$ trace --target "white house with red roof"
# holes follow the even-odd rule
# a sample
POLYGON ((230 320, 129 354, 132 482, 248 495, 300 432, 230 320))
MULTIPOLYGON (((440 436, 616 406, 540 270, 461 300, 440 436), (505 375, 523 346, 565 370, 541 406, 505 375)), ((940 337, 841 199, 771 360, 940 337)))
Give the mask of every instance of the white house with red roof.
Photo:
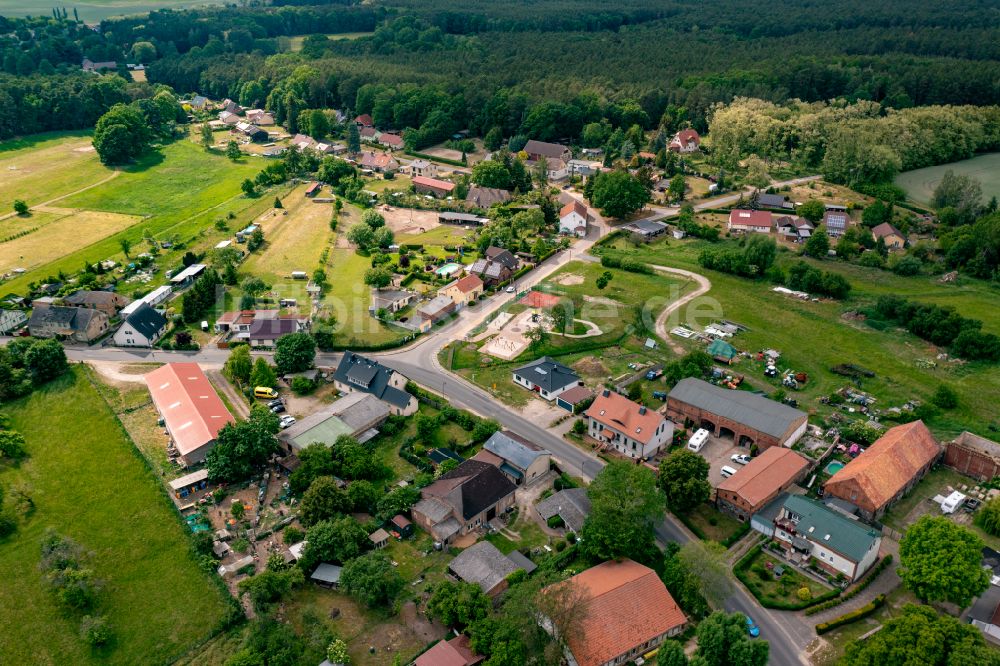
POLYGON ((589 436, 598 441, 607 444, 620 453, 631 458, 649 458, 670 442, 673 436, 673 424, 657 412, 637 403, 622 395, 605 389, 597 397, 587 411, 589 436))
POLYGON ((683 153, 691 153, 699 150, 701 138, 698 132, 691 128, 687 128, 677 132, 668 144, 668 149, 674 152, 683 153))
POLYGON ((580 202, 575 200, 570 202, 566 203, 560 211, 559 218, 559 227, 560 233, 582 237, 586 235, 588 229, 588 225, 592 218, 586 206, 580 202))
POLYGON ((381 145, 393 150, 402 149, 405 145, 402 137, 398 134, 382 133, 378 137, 377 142, 381 145))
POLYGON ((203 461, 207 453, 215 445, 218 433, 225 425, 235 420, 197 363, 169 363, 146 374, 145 379, 150 391, 154 406, 164 422, 166 430, 184 465, 190 466, 203 461))
POLYGON ((771 233, 774 227, 771 213, 767 211, 739 209, 731 210, 727 225, 727 229, 732 232, 755 233, 771 233))

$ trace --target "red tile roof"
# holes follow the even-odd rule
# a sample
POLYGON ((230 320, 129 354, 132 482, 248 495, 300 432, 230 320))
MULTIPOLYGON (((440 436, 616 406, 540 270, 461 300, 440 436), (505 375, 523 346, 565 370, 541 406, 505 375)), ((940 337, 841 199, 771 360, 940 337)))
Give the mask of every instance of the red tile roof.
POLYGON ((718 490, 735 492, 753 507, 772 497, 792 483, 807 466, 807 461, 791 450, 781 447, 770 447, 732 476, 726 479, 718 486, 718 490))
POLYGON ((874 509, 882 507, 894 497, 926 466, 938 456, 941 450, 938 444, 921 419, 891 428, 870 447, 832 476, 825 486, 825 490, 843 498, 838 489, 842 484, 851 485, 856 484, 874 509))
POLYGON ((481 289, 484 285, 483 281, 476 275, 468 275, 456 281, 454 286, 462 292, 467 294, 477 289, 481 289))
POLYGON ((455 187, 454 183, 424 176, 416 176, 412 178, 412 184, 446 192, 451 192, 455 187))
POLYGON ((770 212, 766 211, 756 211, 740 209, 730 211, 729 222, 730 226, 741 226, 770 229, 772 226, 772 216, 770 212))
POLYGON ((483 661, 484 657, 473 653, 469 645, 470 641, 466 636, 460 635, 448 641, 441 640, 415 660, 414 666, 472 666, 483 661))
POLYGON ((379 136, 378 142, 394 147, 400 148, 404 146, 404 141, 401 136, 393 134, 384 133, 379 136))
POLYGON ((639 442, 646 444, 651 440, 658 426, 664 421, 664 417, 654 410, 648 409, 624 396, 612 391, 607 391, 599 394, 592 405, 588 409, 585 415, 611 428, 618 431, 639 442))
POLYGON ((583 604, 580 618, 574 630, 568 633, 567 640, 571 651, 579 666, 600 666, 651 640, 686 624, 687 619, 654 570, 627 559, 619 562, 609 561, 586 570, 546 590, 570 585, 569 600, 577 599, 583 604))
POLYGON ((372 117, 368 114, 362 114, 355 117, 355 122, 362 125, 366 127, 373 127, 373 121, 372 117))
POLYGON ((685 143, 693 142, 700 145, 700 135, 693 129, 689 128, 681 130, 675 134, 675 139, 685 143))
POLYGON ((222 402, 215 390, 197 363, 170 363, 146 374, 145 378, 157 410, 163 418, 176 448, 181 455, 186 455, 215 439, 220 429, 235 420, 222 402))
POLYGON ((588 213, 587 207, 579 201, 574 200, 574 201, 569 202, 561 209, 559 214, 560 218, 564 217, 573 212, 575 212, 585 219, 587 219, 588 213))

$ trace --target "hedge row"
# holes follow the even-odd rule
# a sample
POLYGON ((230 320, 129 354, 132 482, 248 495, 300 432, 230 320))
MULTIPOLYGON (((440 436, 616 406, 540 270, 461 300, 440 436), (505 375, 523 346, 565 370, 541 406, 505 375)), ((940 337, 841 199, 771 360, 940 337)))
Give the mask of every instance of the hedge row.
POLYGON ((889 566, 893 560, 892 554, 887 554, 876 565, 865 578, 860 581, 857 585, 848 592, 842 595, 838 598, 810 608, 805 611, 805 615, 811 615, 836 606, 841 604, 849 600, 861 592, 877 578, 881 572, 889 566))
POLYGON ((817 635, 821 635, 839 627, 855 622, 872 614, 878 610, 885 602, 885 594, 879 594, 872 601, 864 606, 833 619, 828 622, 816 624, 815 629, 817 635))
POLYGON ((733 570, 736 576, 758 601, 763 607, 772 609, 794 611, 803 610, 812 606, 823 603, 840 595, 841 590, 836 588, 805 601, 795 602, 785 602, 773 600, 759 595, 757 587, 746 572, 763 550, 763 544, 759 544, 752 549, 734 565, 733 570))
POLYGON ((413 151, 405 151, 405 154, 414 157, 461 167, 467 166, 467 162, 460 160, 455 160, 413 151))
POLYGON ((601 265, 605 267, 615 268, 631 272, 647 274, 652 274, 654 271, 651 265, 645 263, 632 258, 616 254, 605 254, 601 255, 601 265))

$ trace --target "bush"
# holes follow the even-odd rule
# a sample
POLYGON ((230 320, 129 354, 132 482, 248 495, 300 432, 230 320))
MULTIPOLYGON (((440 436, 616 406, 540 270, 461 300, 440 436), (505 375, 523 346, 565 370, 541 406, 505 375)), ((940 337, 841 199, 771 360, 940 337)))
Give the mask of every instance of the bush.
POLYGON ((245 538, 241 538, 236 540, 232 543, 232 547, 234 551, 241 553, 245 553, 249 550, 250 544, 245 538))
POLYGON ((567 541, 571 544, 576 544, 577 542, 577 536, 575 532, 569 532, 567 535, 567 541))
POLYGON ((304 532, 300 529, 290 525, 283 530, 283 540, 286 545, 297 543, 302 541, 304 537, 304 532))
POLYGON ((547 526, 553 529, 563 527, 565 523, 563 519, 559 515, 555 515, 550 517, 547 521, 547 526))
POLYGON ((879 594, 871 602, 860 608, 842 615, 827 622, 815 625, 815 630, 817 635, 821 635, 834 629, 860 620, 876 612, 885 602, 885 594, 879 594))
POLYGON ((290 385, 293 392, 297 395, 307 395, 313 392, 316 388, 316 383, 314 380, 304 377, 299 376, 293 378, 290 385))
POLYGON ((555 543, 555 550, 560 553, 565 550, 566 546, 566 541, 562 540, 560 540, 555 543))
POLYGON ((80 634, 82 639, 89 645, 93 647, 98 647, 104 645, 110 641, 112 635, 111 630, 106 618, 103 616, 92 616, 88 615, 83 617, 81 623, 80 634))
POLYGON ((807 601, 812 598, 812 594, 810 590, 807 586, 803 586, 797 590, 796 595, 799 599, 803 601, 807 601))

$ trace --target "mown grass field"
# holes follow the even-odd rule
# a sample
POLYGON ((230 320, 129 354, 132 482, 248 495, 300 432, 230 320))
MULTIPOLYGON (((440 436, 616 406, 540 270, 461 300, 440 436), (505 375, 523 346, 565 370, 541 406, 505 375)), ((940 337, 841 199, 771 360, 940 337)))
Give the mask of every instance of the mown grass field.
MULTIPOLYGON (((85 132, 53 132, 0 142, 0 216, 11 212, 14 199, 22 199, 30 205, 36 205, 73 192, 113 175, 113 169, 102 165, 92 147, 90 134, 85 132)), ((0 14, 4 14, 4 0, 0 0, 0 14)), ((5 223, 5 231, 0 236, 7 236, 5 223)))
MULTIPOLYGON (((792 369, 809 374, 809 381, 801 391, 791 391, 804 410, 829 414, 829 408, 819 403, 817 399, 851 383, 849 379, 830 373, 829 368, 842 363, 854 363, 875 372, 877 376, 862 382, 862 388, 878 398, 877 408, 895 407, 912 398, 927 401, 942 382, 951 385, 959 395, 960 403, 956 409, 938 414, 927 423, 941 437, 953 436, 966 429, 990 436, 988 426, 996 421, 995 395, 1000 395, 1000 367, 980 364, 953 364, 941 361, 933 368, 918 367, 918 361, 934 359, 939 350, 903 330, 878 331, 861 322, 847 320, 841 315, 872 302, 880 295, 893 293, 918 301, 953 305, 965 316, 983 320, 985 331, 1000 333, 1000 314, 995 306, 1000 290, 985 283, 972 280, 943 284, 928 276, 902 278, 878 269, 868 269, 833 261, 815 262, 824 269, 845 274, 854 289, 848 301, 805 302, 772 292, 770 282, 757 282, 701 268, 697 262, 698 253, 709 244, 702 241, 661 241, 635 249, 625 241, 615 240, 617 247, 644 261, 684 268, 703 274, 713 282, 710 292, 683 309, 676 323, 700 328, 722 317, 750 328, 731 341, 738 349, 754 352, 771 347, 782 352, 778 370, 792 369), (688 320, 700 305, 703 316, 688 320)), ((746 374, 756 386, 778 388, 777 382, 763 378, 763 365, 756 362, 742 361, 733 370, 746 374)), ((778 261, 787 262, 796 259, 791 253, 781 252, 778 261)), ((695 343, 681 342, 693 348, 695 343)))
MULTIPOLYGON (((322 305, 326 311, 336 316, 338 327, 336 334, 337 341, 344 344, 365 345, 379 344, 402 338, 410 332, 399 328, 391 328, 369 315, 368 308, 371 303, 370 288, 363 283, 364 274, 371 266, 371 258, 360 255, 354 249, 336 248, 331 250, 327 275, 327 285, 324 290, 322 305)), ((349 228, 342 223, 341 228, 349 228)))
MULTIPOLYGON (((65 253, 2 285, 2 293, 24 293, 29 282, 42 280, 63 270, 69 273, 78 271, 83 264, 107 259, 124 260, 119 240, 126 238, 133 244, 133 254, 147 250, 142 236, 147 232, 158 240, 170 240, 187 245, 186 249, 207 249, 250 221, 273 201, 273 191, 256 198, 246 198, 239 187, 243 179, 254 176, 262 166, 261 162, 247 158, 234 163, 215 152, 208 152, 191 141, 179 140, 145 156, 135 164, 122 168, 122 173, 113 179, 57 202, 60 207, 141 217, 135 224, 102 236, 74 240, 65 253), (213 226, 216 220, 225 219, 232 212, 237 219, 227 221, 229 231, 217 231, 213 226)), ((183 251, 162 252, 158 264, 170 268, 183 251)))
MULTIPOLYGON (((338 33, 325 35, 332 40, 351 40, 372 35, 372 32, 354 32, 352 33, 338 33)), ((306 35, 298 35, 289 37, 289 51, 294 52, 301 51, 306 35)))
POLYGON ((25 435, 30 456, 19 468, 0 470, 0 481, 6 488, 22 486, 29 489, 37 508, 15 535, 0 545, 0 626, 4 627, 0 648, 0 664, 125 664, 170 662, 207 636, 223 615, 224 594, 194 562, 186 533, 155 476, 149 472, 107 406, 80 369, 28 397, 3 408, 15 428, 25 435), (115 645, 105 653, 95 654, 78 638, 79 619, 64 613, 48 591, 38 569, 40 537, 48 527, 69 536, 93 553, 90 565, 106 584, 100 595, 99 612, 106 614, 115 631, 115 645))
POLYGON ((909 171, 898 175, 895 180, 896 184, 904 189, 909 197, 918 203, 929 204, 933 196, 933 192, 947 171, 970 176, 978 180, 982 185, 984 202, 995 196, 1000 198, 1000 153, 992 153, 977 156, 967 160, 909 171))
POLYGON ((26 270, 37 269, 66 255, 83 246, 90 245, 136 224, 143 218, 137 216, 108 212, 83 210, 74 213, 66 214, 47 212, 33 213, 27 218, 14 218, 21 222, 27 222, 38 226, 29 226, 25 229, 35 229, 26 235, 0 244, 0 274, 18 266, 26 270))

